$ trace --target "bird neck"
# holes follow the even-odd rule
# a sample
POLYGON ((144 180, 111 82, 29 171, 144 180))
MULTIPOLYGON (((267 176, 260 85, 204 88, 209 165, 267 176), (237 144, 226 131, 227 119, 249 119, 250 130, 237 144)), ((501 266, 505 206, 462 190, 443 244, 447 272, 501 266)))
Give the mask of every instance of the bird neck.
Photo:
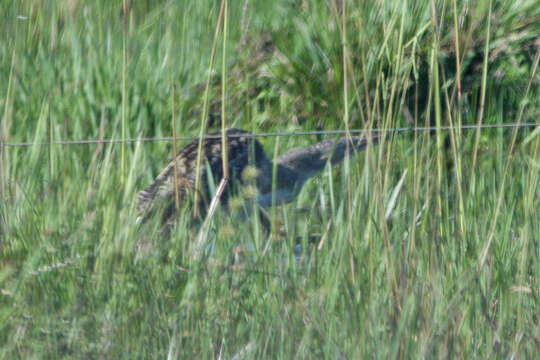
MULTIPOLYGON (((289 202, 293 200, 300 191, 305 182, 312 177, 323 171, 327 163, 329 163, 334 166, 342 162, 348 154, 353 155, 357 152, 363 150, 367 145, 366 139, 359 137, 344 138, 325 140, 311 146, 300 148, 296 148, 289 151, 275 160, 276 175, 275 184, 266 176, 260 179, 260 187, 259 203, 263 206, 270 206, 273 202, 278 203, 289 202)), ((379 138, 375 136, 371 138, 374 145, 378 142, 379 138)), ((274 170, 265 172, 267 174, 272 174, 274 170)), ((269 160, 268 164, 274 168, 273 164, 269 160)))
POLYGON ((357 151, 362 150, 366 145, 366 141, 362 138, 358 137, 346 138, 344 137, 339 139, 333 139, 325 140, 311 146, 293 149, 281 156, 276 161, 279 166, 289 169, 302 183, 321 172, 329 161, 333 167, 343 161, 347 154, 347 150, 352 156, 357 151))

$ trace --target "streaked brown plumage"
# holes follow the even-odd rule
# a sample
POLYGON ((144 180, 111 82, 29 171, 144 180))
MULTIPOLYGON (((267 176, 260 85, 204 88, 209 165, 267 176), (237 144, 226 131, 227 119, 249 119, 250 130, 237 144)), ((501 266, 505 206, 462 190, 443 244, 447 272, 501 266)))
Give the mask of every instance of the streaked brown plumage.
MULTIPOLYGON (((246 131, 230 128, 227 132, 229 180, 220 200, 223 204, 227 204, 228 200, 243 183, 242 172, 250 165, 257 169, 256 186, 258 191, 257 202, 262 207, 269 207, 273 198, 277 204, 292 201, 299 192, 306 181, 323 170, 328 161, 333 165, 339 164, 345 157, 347 146, 346 138, 324 140, 312 146, 293 149, 276 159, 276 192, 272 195, 272 174, 274 167, 273 161, 267 157, 260 142, 251 136, 246 131)), ((175 159, 168 164, 151 185, 137 194, 139 212, 144 216, 151 213, 157 207, 164 206, 164 216, 168 222, 174 214, 175 206, 175 189, 174 162, 176 160, 178 191, 181 202, 188 200, 188 194, 193 193, 195 186, 198 139, 181 149, 175 159)), ((214 133, 204 138, 201 171, 201 190, 199 208, 204 210, 211 199, 209 179, 217 185, 223 175, 221 143, 220 133, 214 133)), ((361 137, 351 137, 349 143, 350 148, 355 152, 363 150, 367 145, 367 141, 361 137)), ((379 136, 374 136, 371 141, 375 144, 379 141, 379 136)))

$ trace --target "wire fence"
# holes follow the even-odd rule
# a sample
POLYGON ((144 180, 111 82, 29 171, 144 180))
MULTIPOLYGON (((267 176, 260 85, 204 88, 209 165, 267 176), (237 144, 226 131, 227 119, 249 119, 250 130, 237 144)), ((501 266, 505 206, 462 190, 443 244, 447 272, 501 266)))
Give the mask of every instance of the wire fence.
MULTIPOLYGON (((134 143, 139 142, 144 143, 179 140, 181 141, 198 139, 198 136, 184 136, 180 137, 125 138, 74 140, 61 140, 49 142, 5 142, 0 139, 0 147, 25 147, 51 145, 78 145, 101 144, 134 143)), ((370 129, 370 133, 394 133, 417 132, 432 132, 437 130, 446 131, 456 130, 495 129, 513 129, 538 128, 540 123, 508 123, 504 124, 463 125, 460 127, 445 126, 437 127, 412 127, 378 128, 370 129)), ((308 136, 319 135, 344 135, 348 132, 344 130, 324 130, 320 131, 302 131, 263 133, 233 134, 228 136, 232 138, 239 137, 261 138, 272 137, 308 136)), ((41 266, 36 269, 29 272, 30 275, 37 276, 43 273, 60 270, 67 267, 76 266, 83 259, 94 254, 89 251, 81 255, 77 253, 74 257, 67 258, 60 262, 41 266)), ((275 273, 262 271, 256 267, 250 268, 244 268, 239 266, 235 263, 234 265, 221 267, 221 271, 243 272, 246 273, 246 278, 253 274, 261 274, 267 276, 273 276, 281 278, 287 277, 287 273, 275 273)), ((294 250, 296 262, 299 262, 303 253, 301 248, 296 245, 294 250)), ((363 134, 367 132, 366 128, 349 130, 349 134, 363 134)), ((207 134, 204 138, 219 138, 221 134, 207 134)), ((181 271, 188 271, 189 267, 186 268, 178 266, 181 271)), ((309 254, 307 258, 308 264, 310 260, 309 254)))
MULTIPOLYGON (((40 142, 5 142, 0 140, 0 146, 11 147, 24 147, 54 145, 78 145, 101 144, 131 143, 135 143, 139 142, 144 143, 168 141, 178 140, 179 141, 195 140, 199 138, 198 136, 183 136, 181 137, 152 137, 146 138, 142 137, 134 138, 119 138, 75 140, 63 140, 40 142)), ((244 137, 256 138, 275 137, 305 136, 322 135, 345 135, 347 130, 323 130, 319 131, 300 131, 284 132, 262 133, 232 134, 228 136, 229 138, 244 137)), ((455 126, 445 126, 437 127, 433 126, 431 127, 410 127, 378 128, 370 129, 369 133, 394 133, 417 132, 432 132, 438 130, 445 131, 456 130, 460 129, 455 126)), ((540 123, 529 123, 486 124, 476 125, 461 125, 460 130, 488 129, 531 128, 540 126, 540 123)), ((363 129, 350 129, 349 134, 363 134, 369 130, 363 129)), ((207 139, 220 138, 222 134, 208 134, 204 136, 207 139)))

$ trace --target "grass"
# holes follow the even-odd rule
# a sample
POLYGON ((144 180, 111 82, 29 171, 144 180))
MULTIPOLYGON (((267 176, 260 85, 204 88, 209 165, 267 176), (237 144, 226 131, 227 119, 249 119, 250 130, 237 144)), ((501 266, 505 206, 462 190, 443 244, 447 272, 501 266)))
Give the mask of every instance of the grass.
MULTIPOLYGON (((13 1, 1 2, 0 80, 1 147, 0 172, 0 358, 236 358, 301 358, 534 357, 540 347, 539 301, 540 277, 539 128, 504 129, 443 131, 440 126, 478 123, 491 124, 536 122, 540 113, 538 58, 540 11, 535 1, 419 2, 378 1, 359 5, 337 1, 229 2, 226 52, 218 25, 220 2, 135 2, 123 10, 121 2, 95 1, 13 1), (155 221, 143 229, 135 223, 134 194, 147 185, 172 156, 172 142, 60 145, 53 142, 68 139, 111 139, 172 136, 171 98, 176 86, 175 132, 179 136, 199 134, 202 118, 211 129, 220 129, 222 113, 228 125, 258 132, 329 129, 380 127, 436 125, 438 132, 397 133, 391 140, 310 181, 294 203, 273 209, 282 233, 268 244, 255 216, 241 222, 218 210, 207 235, 214 248, 201 262, 193 261, 194 230, 188 224, 190 209, 184 208, 170 239, 159 237, 155 221), (209 67, 216 32, 215 65, 209 67), (307 240, 314 237, 319 243, 312 247, 307 240), (31 146, 6 146, 27 141, 31 146), (299 238, 303 251, 294 252, 299 238)), ((320 135, 262 139, 268 155, 315 142, 320 135)))

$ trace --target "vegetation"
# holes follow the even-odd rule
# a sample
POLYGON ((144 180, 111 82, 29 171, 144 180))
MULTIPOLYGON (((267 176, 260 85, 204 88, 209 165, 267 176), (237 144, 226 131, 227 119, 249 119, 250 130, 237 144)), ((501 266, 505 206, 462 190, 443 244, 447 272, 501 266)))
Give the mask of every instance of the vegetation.
MULTIPOLYGON (((422 1, 231 1, 221 13, 221 1, 27 1, 11 0, 0 2, 0 132, 0 358, 323 358, 515 357, 532 359, 540 348, 540 129, 532 126, 475 130, 459 129, 459 125, 537 123, 540 113, 539 47, 540 43, 540 8, 536 0, 422 1), (121 139, 172 137, 173 93, 176 136, 191 136, 227 125, 258 132, 272 132, 429 126, 437 130, 398 132, 382 144, 307 183, 296 202, 270 210, 276 224, 270 238, 261 229, 256 215, 242 221, 218 209, 207 234, 205 256, 199 261, 192 256, 197 229, 189 225, 190 209, 184 208, 170 237, 161 236, 157 219, 143 228, 136 223, 134 195, 149 183, 174 154, 172 141, 136 142, 121 139), (114 143, 62 144, 61 140, 116 139, 114 143)), ((261 138, 268 154, 315 142, 330 135, 261 138)))

